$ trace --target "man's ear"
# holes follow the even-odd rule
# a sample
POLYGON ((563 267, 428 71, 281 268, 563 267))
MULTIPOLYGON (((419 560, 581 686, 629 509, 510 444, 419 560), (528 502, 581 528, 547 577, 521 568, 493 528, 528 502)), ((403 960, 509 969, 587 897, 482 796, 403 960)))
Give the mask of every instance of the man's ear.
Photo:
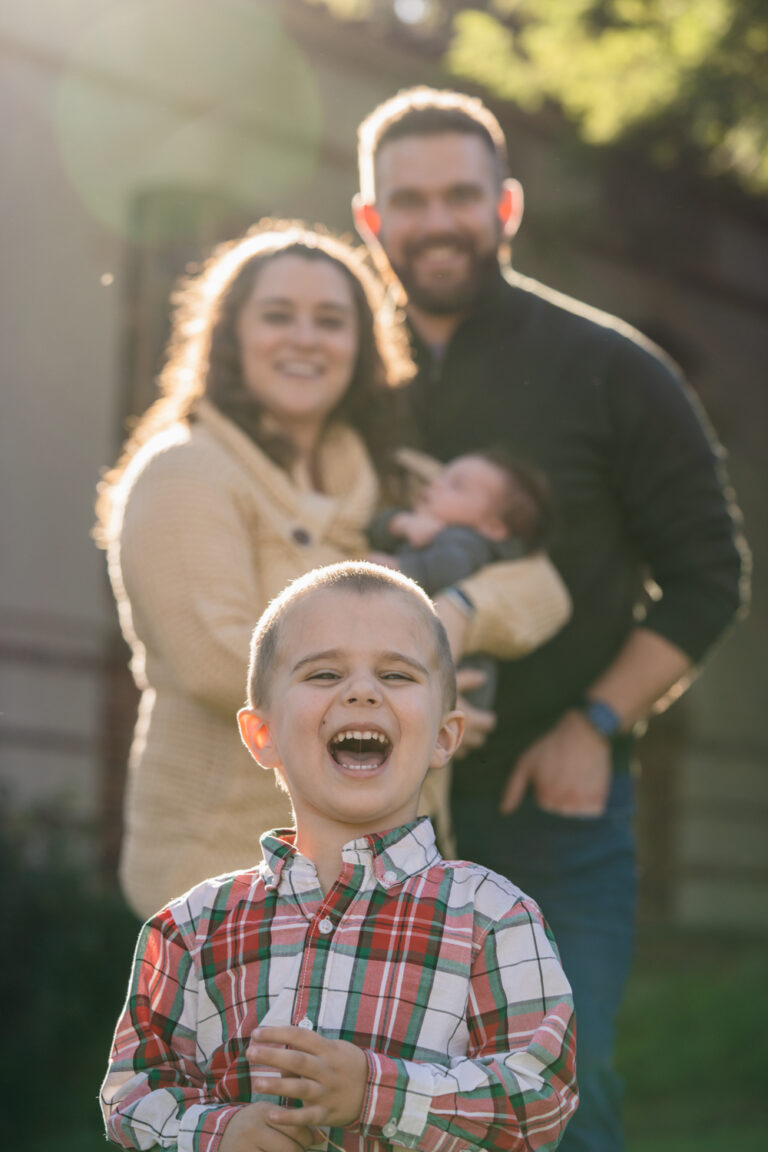
POLYGON ((373 239, 377 239, 381 228, 381 219, 375 205, 364 202, 361 195, 357 193, 353 198, 352 203, 353 216, 356 228, 361 237, 366 243, 373 239))
POLYGON ((463 712, 459 710, 454 710, 444 714, 429 763, 429 768, 437 768, 445 766, 452 759, 460 744, 464 733, 465 719, 463 712))
POLYGON ((280 766, 279 756, 266 720, 249 707, 244 707, 238 711, 237 716, 238 724, 242 740, 255 760, 264 768, 271 769, 280 766))
POLYGON ((503 183, 497 209, 498 216, 503 228, 504 235, 509 239, 516 235, 522 220, 524 208, 524 194, 522 185, 516 179, 508 178, 503 183))

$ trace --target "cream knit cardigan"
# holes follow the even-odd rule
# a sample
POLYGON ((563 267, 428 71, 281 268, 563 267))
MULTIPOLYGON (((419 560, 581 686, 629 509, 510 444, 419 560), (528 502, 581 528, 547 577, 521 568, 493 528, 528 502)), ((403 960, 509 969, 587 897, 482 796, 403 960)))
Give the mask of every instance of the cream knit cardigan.
MULTIPOLYGON (((317 566, 365 554, 364 531, 377 505, 378 483, 362 441, 350 427, 330 427, 319 449, 324 493, 317 493, 301 470, 290 475, 273 463, 240 428, 204 400, 192 425, 177 424, 150 440, 129 464, 116 493, 107 562, 123 631, 132 651, 132 671, 142 694, 129 764, 120 881, 129 904, 142 919, 204 878, 255 864, 261 832, 293 823, 289 802, 270 774, 258 767, 240 742, 235 715, 245 700, 250 633, 261 612, 289 581, 317 566)), ((463 583, 476 605, 467 650, 483 650, 503 660, 523 656, 556 633, 570 615, 570 602, 562 580, 544 555, 491 565, 463 583)), ((428 774, 419 809, 436 819, 444 853, 451 851, 448 806, 449 770, 428 774)))
POLYGON ((306 476, 282 471, 236 425, 208 403, 200 403, 199 418, 189 426, 179 424, 153 438, 128 465, 117 494, 108 560, 122 628, 133 652, 132 669, 142 695, 130 760, 120 875, 124 892, 133 909, 144 918, 203 878, 254 864, 260 858, 259 835, 268 828, 291 825, 291 807, 269 773, 258 767, 241 744, 234 714, 245 701, 250 632, 264 607, 292 579, 317 566, 364 554, 364 530, 376 506, 379 485, 360 437, 345 426, 330 427, 319 450, 324 493, 313 491, 306 476))

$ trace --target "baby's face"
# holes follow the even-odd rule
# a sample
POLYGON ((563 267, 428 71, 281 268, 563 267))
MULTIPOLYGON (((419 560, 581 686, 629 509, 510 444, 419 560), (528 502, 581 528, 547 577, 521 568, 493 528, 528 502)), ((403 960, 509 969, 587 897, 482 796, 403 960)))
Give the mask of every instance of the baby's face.
POLYGON ((458 525, 470 527, 494 540, 501 540, 509 533, 503 521, 503 512, 507 498, 507 478, 505 472, 492 462, 482 457, 469 455, 458 458, 446 465, 434 480, 424 489, 417 502, 417 509, 428 513, 447 525, 458 525))

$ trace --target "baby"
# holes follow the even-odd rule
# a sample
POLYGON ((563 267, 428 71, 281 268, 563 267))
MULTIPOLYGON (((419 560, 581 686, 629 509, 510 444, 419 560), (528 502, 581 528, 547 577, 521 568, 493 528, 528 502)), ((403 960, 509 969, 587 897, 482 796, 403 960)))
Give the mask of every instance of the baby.
MULTIPOLYGON (((542 549, 550 528, 550 506, 546 483, 538 471, 497 451, 485 451, 461 456, 448 463, 418 495, 412 511, 391 508, 379 514, 368 530, 373 551, 367 559, 397 569, 412 578, 433 596, 496 560, 516 560, 542 549)), ((486 672, 486 682, 468 697, 476 707, 489 708, 495 695, 495 665, 488 657, 476 656, 465 662, 486 672)))

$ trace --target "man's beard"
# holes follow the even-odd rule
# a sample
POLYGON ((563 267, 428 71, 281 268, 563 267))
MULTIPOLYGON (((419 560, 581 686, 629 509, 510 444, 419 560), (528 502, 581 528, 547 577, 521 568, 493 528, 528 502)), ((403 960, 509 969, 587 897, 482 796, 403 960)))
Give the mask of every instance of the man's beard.
POLYGON ((409 303, 422 312, 433 315, 453 315, 470 311, 475 305, 480 294, 498 273, 499 262, 497 249, 479 251, 474 244, 452 234, 443 236, 432 236, 427 240, 408 245, 402 264, 389 263, 406 293, 409 303), (420 283, 413 271, 414 260, 423 248, 437 246, 444 244, 461 250, 469 259, 468 270, 460 282, 441 286, 438 282, 426 285, 420 283))

